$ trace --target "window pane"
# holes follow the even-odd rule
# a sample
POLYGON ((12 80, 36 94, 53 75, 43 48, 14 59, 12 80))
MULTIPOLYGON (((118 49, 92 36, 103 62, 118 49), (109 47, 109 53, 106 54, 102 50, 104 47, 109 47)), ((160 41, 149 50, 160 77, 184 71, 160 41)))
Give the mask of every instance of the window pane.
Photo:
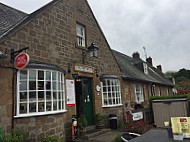
POLYGON ((29 112, 36 112, 36 103, 30 103, 29 106, 29 112))
POLYGON ((29 92, 29 100, 32 101, 36 101, 36 92, 29 92))
POLYGON ((46 90, 51 90, 51 82, 49 81, 47 82, 46 80, 46 90))
POLYGON ((51 80, 51 72, 50 71, 46 71, 46 80, 51 80))
POLYGON ((59 110, 61 110, 61 101, 59 101, 59 110))
POLYGON ((54 72, 52 72, 52 80, 56 80, 56 73, 54 72))
POLYGON ((44 100, 44 91, 40 91, 39 93, 38 91, 38 100, 41 100, 39 101, 44 100))
POLYGON ((105 87, 103 87, 103 92, 106 92, 107 90, 107 88, 105 87))
POLYGON ((27 70, 20 70, 20 80, 26 80, 27 78, 27 70))
POLYGON ((55 92, 53 92, 53 99, 56 100, 57 98, 57 93, 55 92))
POLYGON ((27 104, 25 103, 21 103, 20 106, 20 114, 28 113, 27 112, 27 104))
POLYGON ((44 71, 38 71, 38 80, 44 80, 44 71))
POLYGON ((51 100, 51 92, 47 91, 49 92, 46 92, 46 100, 51 100))
POLYGON ((44 112, 44 102, 39 102, 38 105, 38 112, 44 112))
POLYGON ((29 79, 31 80, 35 80, 36 78, 36 70, 29 70, 29 79))
POLYGON ((38 81, 38 90, 44 90, 44 81, 38 81))
POLYGON ((57 102, 55 100, 53 103, 53 110, 57 110, 57 102))
POLYGON ((36 81, 29 81, 29 90, 36 90, 36 81))
POLYGON ((27 92, 20 92, 20 102, 28 101, 27 100, 27 92))
POLYGON ((56 90, 56 82, 53 82, 53 90, 56 90))
POLYGON ((25 81, 20 81, 20 90, 27 90, 27 82, 25 81))
POLYGON ((46 105, 46 111, 51 111, 51 105, 52 103, 51 102, 47 102, 46 105))

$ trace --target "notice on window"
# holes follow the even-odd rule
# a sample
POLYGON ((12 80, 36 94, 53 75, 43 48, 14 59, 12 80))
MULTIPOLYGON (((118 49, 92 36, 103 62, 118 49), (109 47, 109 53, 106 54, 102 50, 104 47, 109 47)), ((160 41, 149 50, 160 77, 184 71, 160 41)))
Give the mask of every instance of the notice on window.
POLYGON ((185 139, 186 138, 190 138, 190 117, 171 117, 171 121, 172 129, 173 133, 183 133, 185 139))
POLYGON ((67 106, 75 106, 75 93, 74 80, 66 80, 66 84, 67 98, 67 106))

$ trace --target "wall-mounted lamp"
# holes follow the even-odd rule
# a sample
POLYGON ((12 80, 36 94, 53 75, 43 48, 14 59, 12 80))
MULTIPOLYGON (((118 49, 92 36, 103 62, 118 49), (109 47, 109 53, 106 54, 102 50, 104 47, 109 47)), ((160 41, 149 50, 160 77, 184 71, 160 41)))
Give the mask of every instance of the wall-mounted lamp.
POLYGON ((98 57, 98 53, 99 47, 97 46, 93 43, 88 47, 88 50, 87 51, 83 50, 82 51, 82 61, 84 65, 85 61, 85 58, 88 52, 89 53, 90 51, 90 57, 93 58, 95 57, 96 59, 98 57))

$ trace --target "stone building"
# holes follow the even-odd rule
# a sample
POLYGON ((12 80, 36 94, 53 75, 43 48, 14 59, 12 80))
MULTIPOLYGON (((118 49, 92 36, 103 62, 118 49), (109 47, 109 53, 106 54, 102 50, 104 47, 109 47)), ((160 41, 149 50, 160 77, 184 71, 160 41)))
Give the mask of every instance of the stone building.
MULTIPOLYGON (((116 114, 119 121, 123 121, 125 117, 125 111, 123 108, 130 106, 123 105, 129 102, 135 105, 135 98, 134 86, 135 82, 139 82, 143 84, 144 88, 149 84, 147 92, 144 97, 147 99, 151 94, 150 87, 159 85, 161 94, 166 94, 161 90, 167 87, 172 87, 172 84, 154 81, 157 79, 147 80, 140 78, 144 76, 130 77, 125 74, 129 72, 127 67, 130 64, 126 63, 122 68, 122 62, 118 61, 121 54, 111 50, 108 43, 89 6, 87 0, 54 0, 31 14, 27 14, 0 3, 0 68, 0 126, 3 126, 5 133, 9 133, 13 129, 22 129, 29 133, 29 141, 39 141, 45 136, 57 135, 64 141, 69 140, 71 136, 72 116, 84 114, 88 122, 88 126, 94 125, 94 114, 99 113, 104 114, 108 118, 109 114, 116 114), (25 52, 29 55, 30 60, 26 67, 22 69, 16 69, 14 65, 14 60, 19 52, 25 52)), ((148 70, 154 73, 154 68, 149 66, 148 70)), ((138 103, 142 103, 142 98, 138 99, 138 103)), ((129 58, 122 54, 121 58, 129 58)), ((134 69, 134 72, 141 72, 137 69, 134 69)))
POLYGON ((140 57, 140 54, 137 52, 133 53, 132 57, 130 57, 124 54, 114 50, 112 50, 113 53, 120 67, 122 74, 122 90, 124 90, 124 96, 126 101, 128 105, 128 107, 135 109, 143 108, 147 108, 149 103, 149 98, 152 96, 165 96, 173 94, 174 83, 167 78, 162 72, 161 67, 161 65, 157 66, 157 68, 153 67, 152 58, 150 57, 145 60, 147 61, 143 61, 140 57))
POLYGON ((0 39, 0 51, 6 55, 6 58, 0 60, 0 87, 1 85, 0 94, 0 125, 4 127, 6 133, 10 132, 12 128, 20 128, 29 132, 30 141, 40 141, 43 136, 48 135, 56 135, 60 137, 65 141, 67 136, 71 135, 71 127, 72 115, 85 114, 89 126, 94 124, 94 114, 99 113, 107 115, 111 113, 117 114, 118 118, 122 118, 123 114, 122 109, 122 95, 120 87, 121 75, 120 69, 113 55, 105 37, 94 16, 86 0, 54 0, 33 13, 29 15, 1 4, 2 16, 4 23, 1 28, 0 39), (30 48, 24 51, 29 55, 30 61, 24 69, 16 70, 10 60, 11 53, 15 53, 26 47, 30 48), (97 59, 89 56, 97 56, 89 52, 88 48, 95 45, 99 47, 97 59), (72 90, 72 84, 74 81, 75 91, 72 90), (75 93, 76 97, 71 96, 75 93))

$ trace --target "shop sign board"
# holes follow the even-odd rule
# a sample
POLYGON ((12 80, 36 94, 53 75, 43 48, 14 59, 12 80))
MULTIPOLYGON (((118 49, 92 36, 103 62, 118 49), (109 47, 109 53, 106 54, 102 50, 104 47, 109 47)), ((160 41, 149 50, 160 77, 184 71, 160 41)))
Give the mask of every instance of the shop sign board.
POLYGON ((29 61, 29 55, 26 53, 20 53, 20 54, 16 56, 14 64, 16 68, 20 70, 21 69, 22 69, 27 66, 27 65, 29 61))
POLYGON ((190 117, 171 117, 172 132, 176 135, 178 132, 178 134, 181 133, 183 134, 184 138, 190 138, 190 117))
POLYGON ((94 72, 94 68, 90 66, 78 64, 76 64, 74 69, 76 72, 80 72, 91 73, 93 74, 94 72))
POLYGON ((141 112, 135 112, 137 113, 132 113, 133 117, 133 121, 137 121, 143 119, 143 113, 141 112))
POLYGON ((67 106, 75 106, 75 93, 74 80, 66 80, 66 84, 67 98, 67 106))

